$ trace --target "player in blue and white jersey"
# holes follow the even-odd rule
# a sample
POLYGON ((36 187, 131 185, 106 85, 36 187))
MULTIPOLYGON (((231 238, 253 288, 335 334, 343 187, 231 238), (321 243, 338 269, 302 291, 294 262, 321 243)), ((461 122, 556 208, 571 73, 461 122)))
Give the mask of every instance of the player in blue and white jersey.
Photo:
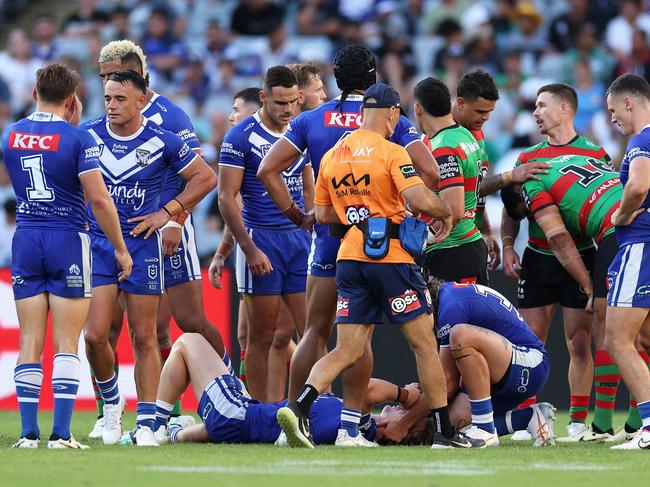
POLYGON ((104 422, 102 437, 105 444, 114 444, 120 439, 122 406, 114 370, 114 354, 108 342, 112 311, 120 290, 124 293, 129 325, 135 352, 135 377, 138 394, 137 443, 142 446, 156 446, 152 428, 155 397, 160 369, 160 356, 157 345, 155 315, 164 286, 162 247, 158 230, 173 217, 192 207, 216 186, 216 176, 202 158, 193 152, 179 136, 161 128, 142 116, 141 111, 146 102, 146 83, 139 74, 126 70, 111 74, 105 86, 105 97, 108 119, 86 126, 100 148, 99 164, 111 195, 116 204, 126 242, 134 261, 133 272, 128 279, 118 283, 110 244, 97 226, 93 213, 89 212, 93 257, 94 294, 85 331, 87 354, 94 371, 104 404, 104 422), (159 203, 167 168, 171 168, 188 182, 185 189, 176 197, 161 207, 159 203))
MULTIPOLYGON (((200 270, 193 216, 184 212, 172 220, 161 230, 163 247, 166 294, 162 296, 157 315, 157 338, 163 361, 169 353, 172 344, 169 331, 172 310, 176 322, 183 331, 201 333, 221 355, 226 362, 230 363, 221 337, 215 325, 208 320, 204 312, 200 270)), ((194 152, 201 155, 201 147, 189 117, 181 108, 147 87, 146 104, 142 111, 143 116, 165 129, 180 136, 194 152)), ((148 72, 146 58, 141 48, 129 40, 108 42, 101 50, 99 57, 99 70, 103 83, 114 72, 124 69, 136 72, 148 80, 148 72)), ((159 203, 163 206, 180 192, 182 180, 174 171, 168 171, 159 203)), ((117 304, 111 328, 110 342, 114 351, 122 327, 123 313, 121 305, 117 304)), ((103 403, 100 398, 97 402, 99 418, 89 437, 100 438, 103 419, 103 403)), ((180 415, 180 401, 174 405, 174 416, 180 415)))
MULTIPOLYGON (((464 433, 469 437, 483 439, 487 445, 498 445, 498 436, 526 429, 532 420, 535 427, 531 428, 537 446, 554 442, 552 426, 553 407, 546 402, 518 411, 518 405, 541 391, 546 383, 550 370, 549 358, 541 342, 509 301, 495 290, 485 286, 474 284, 459 284, 430 278, 429 287, 434 308, 435 326, 440 346, 440 358, 447 377, 447 388, 450 399, 450 415, 452 424, 469 423, 473 425, 464 433), (461 378, 464 385, 459 389, 461 378)), ((401 433, 392 432, 389 439, 397 441, 429 412, 428 405, 421 401, 399 420, 401 433)))
MULTIPOLYGON (((303 151, 307 150, 317 177, 321 157, 341 139, 361 125, 360 111, 365 90, 376 82, 376 68, 373 54, 365 46, 351 45, 338 52, 334 61, 334 72, 341 96, 327 102, 316 109, 303 113, 292 121, 286 133, 270 150, 259 169, 258 175, 278 208, 283 210, 293 208, 282 174, 303 151)), ((323 355, 333 328, 337 294, 335 280, 337 251, 341 240, 329 236, 327 226, 315 224, 312 236, 307 293, 307 317, 305 334, 292 358, 289 391, 289 400, 295 400, 315 362, 323 355)), ((425 184, 431 188, 436 188, 439 176, 437 165, 431 153, 419 138, 415 128, 406 117, 401 117, 390 140, 405 147, 425 184)), ((365 354, 343 377, 344 383, 366 375, 355 372, 372 366, 371 351, 369 345, 365 354)), ((296 222, 305 217, 294 211, 296 222)))
POLYGON ((650 373, 647 365, 635 347, 639 333, 650 326, 650 163, 650 84, 642 77, 628 73, 616 79, 608 89, 607 102, 612 121, 617 124, 626 136, 631 136, 620 169, 620 179, 624 189, 620 207, 612 214, 612 221, 616 226, 616 235, 620 250, 608 269, 608 306, 606 316, 605 348, 618 366, 624 381, 636 399, 643 426, 634 438, 611 449, 650 449, 650 373))
MULTIPOLYGON (((280 301, 285 300, 297 330, 302 335, 305 318, 305 292, 309 243, 308 222, 298 226, 288 219, 275 205, 256 176, 259 164, 272 145, 283 133, 293 116, 299 93, 296 78, 288 67, 276 66, 267 71, 260 93, 262 108, 254 115, 246 119, 227 133, 222 144, 219 165, 219 203, 222 214, 241 250, 237 255, 237 280, 240 293, 244 293, 249 316, 255 316, 249 323, 246 357, 248 385, 254 398, 264 401, 267 397, 268 357, 274 334, 280 301), (243 202, 243 211, 236 202, 239 192, 243 202)), ((297 157, 293 164, 283 173, 283 179, 296 203, 296 212, 305 210, 303 192, 306 196, 308 211, 313 203, 313 170, 302 157, 297 157)))
MULTIPOLYGON (((276 419, 277 410, 287 402, 265 403, 251 398, 241 391, 221 359, 199 334, 184 334, 175 343, 169 358, 162 371, 157 403, 170 403, 182 394, 190 383, 199 402, 197 413, 203 420, 202 424, 180 429, 177 424, 166 427, 169 416, 163 409, 158 409, 156 417, 157 427, 156 436, 160 442, 266 443, 283 444, 286 440, 276 419)), ((408 408, 418 400, 420 392, 415 383, 401 388, 384 380, 371 379, 364 394, 363 415, 360 426, 360 431, 368 441, 375 441, 376 421, 370 413, 374 406, 383 402, 396 401, 408 408)), ((316 444, 334 444, 340 425, 343 401, 334 395, 321 395, 313 404, 310 414, 311 433, 316 444)))
POLYGON ((20 350, 14 376, 21 418, 22 430, 15 448, 34 448, 38 446, 40 435, 37 419, 38 403, 43 376, 41 361, 49 310, 52 315, 54 353, 52 381, 54 396, 54 422, 47 448, 88 448, 75 440, 70 431, 70 423, 79 384, 80 362, 77 354, 78 340, 88 314, 92 282, 92 263, 89 237, 86 230, 84 191, 101 227, 113 245, 118 280, 129 278, 132 262, 121 232, 117 212, 99 171, 99 149, 90 135, 70 124, 78 122, 82 107, 75 93, 80 76, 63 65, 53 64, 38 71, 36 77, 36 112, 8 127, 3 136, 3 156, 17 198, 17 226, 12 245, 12 283, 20 329, 20 350))

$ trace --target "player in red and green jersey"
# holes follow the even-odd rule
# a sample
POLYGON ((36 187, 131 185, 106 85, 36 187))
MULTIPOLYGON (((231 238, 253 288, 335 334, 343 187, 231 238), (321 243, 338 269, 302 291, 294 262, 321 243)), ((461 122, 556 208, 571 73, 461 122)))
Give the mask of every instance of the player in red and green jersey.
MULTIPOLYGON (((536 334, 545 342, 556 306, 561 305, 569 356, 570 417, 569 436, 580 439, 591 431, 585 425, 593 375, 593 359, 591 353, 591 317, 585 310, 588 298, 577 283, 554 256, 541 230, 535 224, 531 224, 529 245, 525 251, 521 264, 513 246, 520 225, 504 212, 501 227, 504 272, 509 277, 519 280, 519 310, 536 334)), ((609 162, 609 158, 603 149, 576 133, 573 122, 577 107, 577 96, 574 89, 567 84, 553 83, 539 88, 533 115, 542 134, 546 135, 545 141, 523 151, 518 158, 517 166, 538 162, 544 162, 563 155, 579 155, 593 158, 604 163, 609 162)), ((573 235, 585 265, 591 270, 596 255, 592 239, 582 234, 573 235)), ((608 361, 598 354, 596 367, 605 370, 608 361)))
POLYGON ((420 262, 425 274, 437 277, 446 281, 469 282, 487 284, 487 247, 474 220, 477 206, 478 180, 481 168, 480 147, 469 131, 455 122, 451 113, 451 98, 448 88, 440 80, 430 77, 419 82, 414 89, 415 109, 415 116, 421 131, 425 134, 424 141, 430 148, 439 165, 440 171, 440 181, 437 193, 451 208, 454 224, 451 234, 441 243, 428 246, 420 262))
POLYGON ((454 120, 460 125, 469 130, 479 146, 481 165, 478 184, 479 187, 475 221, 486 243, 488 251, 488 267, 496 270, 501 260, 499 245, 492 234, 491 224, 485 211, 486 196, 492 194, 511 182, 520 183, 535 177, 535 174, 545 172, 546 164, 539 163, 529 164, 504 173, 488 176, 489 168, 489 159, 482 127, 489 119, 499 97, 498 91, 491 75, 480 69, 476 69, 464 74, 460 79, 457 88, 457 98, 452 104, 451 110, 454 120))
MULTIPOLYGON (((614 435, 612 423, 616 392, 621 377, 617 367, 607 356, 604 349, 605 321, 607 305, 607 271, 619 249, 614 232, 611 215, 620 207, 623 190, 618 173, 607 164, 594 158, 574 155, 550 159, 551 169, 549 174, 541 177, 541 181, 529 181, 523 185, 523 198, 529 211, 544 233, 553 251, 568 272, 586 289, 590 289, 593 280, 594 316, 592 331, 596 350, 596 403, 595 414, 591 427, 584 431, 582 435, 566 437, 565 441, 617 441, 631 438, 638 427, 637 411, 631 410, 624 428, 619 435, 614 435), (592 280, 589 275, 571 236, 579 234, 594 239, 598 247, 592 280)), ((512 187, 501 192, 508 212, 517 219, 528 215, 519 213, 515 204, 519 198, 512 187)))

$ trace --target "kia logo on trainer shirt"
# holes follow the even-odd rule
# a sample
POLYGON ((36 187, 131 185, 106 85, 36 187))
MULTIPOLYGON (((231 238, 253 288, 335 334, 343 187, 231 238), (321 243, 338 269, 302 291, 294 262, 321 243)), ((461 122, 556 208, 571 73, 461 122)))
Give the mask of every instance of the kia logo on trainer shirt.
POLYGON ((359 128, 362 121, 362 117, 360 113, 356 113, 346 112, 342 113, 338 111, 325 111, 325 126, 333 127, 348 128, 359 128))
POLYGON ((12 149, 23 150, 55 151, 57 152, 60 138, 60 134, 30 134, 11 131, 9 145, 12 149))
POLYGON ((334 189, 338 189, 342 186, 350 187, 351 186, 359 186, 362 182, 364 186, 370 185, 370 174, 364 174, 359 177, 355 179, 354 175, 351 172, 343 176, 338 182, 335 177, 331 179, 334 189))

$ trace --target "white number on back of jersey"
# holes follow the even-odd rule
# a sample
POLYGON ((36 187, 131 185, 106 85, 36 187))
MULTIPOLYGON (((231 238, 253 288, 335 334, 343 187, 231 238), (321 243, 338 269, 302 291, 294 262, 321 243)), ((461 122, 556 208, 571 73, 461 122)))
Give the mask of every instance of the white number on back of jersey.
POLYGON ((30 176, 31 186, 26 189, 27 198, 31 201, 52 201, 55 199, 54 192, 47 185, 43 169, 43 158, 42 154, 20 158, 23 170, 28 171, 30 176))

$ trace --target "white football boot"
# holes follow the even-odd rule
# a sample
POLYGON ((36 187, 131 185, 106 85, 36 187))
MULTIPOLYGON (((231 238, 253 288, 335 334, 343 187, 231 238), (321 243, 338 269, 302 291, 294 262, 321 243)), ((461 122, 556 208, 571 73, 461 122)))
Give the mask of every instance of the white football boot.
POLYGON ((360 447, 373 448, 378 447, 377 443, 368 440, 360 433, 354 437, 350 436, 346 429, 338 429, 337 437, 335 441, 335 446, 342 447, 360 447))
POLYGON ((103 414, 104 416, 104 424, 102 430, 102 440, 105 445, 113 445, 117 443, 122 436, 123 431, 122 426, 121 419, 125 404, 124 396, 120 396, 120 400, 118 404, 112 405, 108 404, 104 404, 103 414))
POLYGON ((47 447, 49 449, 89 449, 90 447, 86 445, 80 443, 71 435, 69 439, 67 440, 60 438, 56 440, 49 440, 47 447))
POLYGON ((615 450, 633 450, 646 449, 650 450, 650 431, 646 429, 640 429, 637 433, 630 441, 617 445, 610 447, 610 449, 615 450))
POLYGON ((12 445, 12 448, 22 448, 31 449, 38 448, 39 446, 40 441, 37 437, 37 439, 29 439, 25 437, 22 437, 16 442, 12 445))
POLYGON ((495 431, 493 434, 474 425, 473 425, 464 431, 464 435, 471 439, 478 440, 482 440, 485 442, 485 446, 499 446, 499 440, 498 435, 495 431))
POLYGON ((98 439, 102 438, 102 432, 105 420, 103 416, 102 417, 97 419, 92 430, 91 431, 88 435, 89 440, 90 439, 98 439))
POLYGON ((533 413, 528 425, 528 431, 534 441, 534 447, 546 446, 555 444, 555 437, 553 429, 555 418, 554 412, 557 409, 550 404, 551 403, 543 402, 531 406, 533 413))
POLYGON ((140 426, 136 429, 135 436, 135 444, 140 447, 158 447, 159 444, 154 435, 154 433, 149 427, 145 426, 140 426))

